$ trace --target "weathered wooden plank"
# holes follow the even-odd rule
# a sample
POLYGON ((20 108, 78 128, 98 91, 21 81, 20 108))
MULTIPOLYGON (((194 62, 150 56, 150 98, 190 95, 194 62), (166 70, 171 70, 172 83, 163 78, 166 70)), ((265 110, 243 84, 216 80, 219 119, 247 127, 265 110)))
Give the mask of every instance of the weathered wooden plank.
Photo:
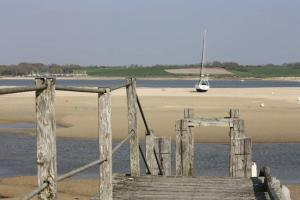
POLYGON ((214 126, 225 127, 229 127, 233 126, 233 119, 229 118, 189 118, 188 121, 190 127, 201 126, 214 126))
POLYGON ((193 172, 194 149, 194 141, 192 132, 189 126, 188 125, 188 120, 178 120, 175 125, 176 133, 176 175, 180 176, 192 176, 193 172))
POLYGON ((158 175, 154 173, 154 166, 156 161, 155 160, 153 151, 154 145, 154 136, 155 138, 153 130, 150 130, 150 134, 149 135, 146 129, 145 140, 146 146, 146 161, 149 167, 150 171, 152 175, 158 175))
POLYGON ((128 117, 128 134, 133 133, 131 132, 135 133, 131 136, 130 143, 130 163, 131 175, 134 176, 138 176, 140 175, 139 156, 139 145, 137 129, 137 107, 136 86, 136 81, 134 78, 130 78, 126 80, 128 84, 126 88, 127 96, 128 117))
POLYGON ((194 116, 193 111, 193 109, 189 108, 185 108, 184 111, 184 119, 191 118, 195 117, 194 116))
POLYGON ((232 173, 231 175, 235 177, 251 177, 252 156, 252 146, 251 139, 249 138, 236 138, 232 141, 233 143, 233 150, 232 148, 233 153, 231 171, 232 169, 232 173))
POLYGON ((114 199, 190 199, 231 199, 235 200, 240 199, 261 199, 257 196, 263 196, 264 192, 258 192, 263 190, 263 184, 253 184, 252 179, 242 178, 218 177, 176 177, 172 176, 166 177, 157 176, 127 177, 116 176, 118 177, 114 177, 114 199))
POLYGON ((55 97, 55 78, 36 78, 35 81, 36 87, 41 87, 47 85, 46 89, 41 89, 36 91, 36 105, 37 127, 36 126, 37 134, 37 159, 38 181, 38 185, 40 186, 46 182, 49 184, 43 191, 38 194, 38 199, 43 200, 51 200, 57 198, 57 185, 56 181, 57 177, 56 145, 56 130, 55 109, 54 105, 55 97))
POLYGON ((238 131, 240 135, 236 135, 235 137, 242 137, 246 136, 244 134, 244 125, 245 127, 244 122, 244 120, 240 119, 233 119, 232 123, 233 127, 232 125, 234 131, 238 131))
POLYGON ((239 118, 240 114, 239 109, 230 109, 229 113, 229 117, 232 118, 239 118))
POLYGON ((112 139, 111 116, 111 94, 109 89, 107 89, 106 92, 98 95, 98 107, 99 119, 98 126, 99 142, 100 160, 105 159, 106 161, 100 165, 99 170, 100 174, 99 179, 100 177, 100 186, 99 191, 100 199, 107 200, 112 200, 112 139))
POLYGON ((171 137, 155 137, 154 134, 153 130, 150 130, 150 134, 146 135, 146 160, 150 169, 152 175, 159 175, 159 168, 156 161, 153 149, 155 148, 156 154, 157 152, 158 159, 160 166, 162 169, 162 175, 167 175, 167 176, 171 175, 171 137))
POLYGON ((230 148, 229 169, 229 174, 230 176, 234 176, 235 172, 234 171, 234 166, 236 166, 236 159, 234 158, 235 154, 235 150, 236 146, 234 141, 239 138, 243 138, 245 137, 244 128, 244 120, 232 118, 232 127, 230 127, 230 148))
MULTIPOLYGON (((171 175, 171 137, 155 137, 154 139, 154 143, 156 151, 158 154, 160 165, 162 169, 162 175, 169 176, 171 175)), ((156 164, 154 168, 154 174, 159 174, 159 170, 157 164, 156 164)))

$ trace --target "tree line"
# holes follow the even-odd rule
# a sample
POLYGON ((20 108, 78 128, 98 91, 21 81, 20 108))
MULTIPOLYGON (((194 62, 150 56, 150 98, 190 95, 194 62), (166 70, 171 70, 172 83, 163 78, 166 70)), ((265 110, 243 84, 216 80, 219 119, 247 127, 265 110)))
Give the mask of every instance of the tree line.
MULTIPOLYGON (((93 70, 101 68, 109 68, 113 67, 118 68, 143 68, 147 67, 168 69, 181 68, 197 68, 201 65, 198 63, 194 64, 176 65, 159 65, 159 64, 151 66, 136 65, 136 64, 120 66, 82 66, 75 64, 60 65, 56 64, 52 64, 48 65, 41 63, 20 63, 15 65, 0 65, 0 76, 24 76, 32 74, 71 74, 75 72, 86 71, 89 75, 93 75, 93 70)), ((236 71, 245 72, 261 68, 276 68, 289 69, 300 70, 300 62, 290 63, 285 63, 281 65, 268 64, 264 65, 242 65, 238 63, 234 62, 226 62, 212 61, 214 62, 205 63, 205 67, 218 67, 223 68, 230 71, 236 71)))

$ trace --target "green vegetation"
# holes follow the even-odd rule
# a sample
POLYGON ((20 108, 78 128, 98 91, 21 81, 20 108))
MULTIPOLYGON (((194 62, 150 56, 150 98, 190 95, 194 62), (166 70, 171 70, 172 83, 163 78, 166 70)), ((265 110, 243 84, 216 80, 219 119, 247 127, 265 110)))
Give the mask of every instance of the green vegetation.
POLYGON ((271 64, 260 66, 232 66, 226 67, 224 68, 231 72, 236 76, 239 77, 253 77, 257 78, 278 77, 300 77, 300 63, 292 63, 288 64, 285 64, 280 66, 271 64))
POLYGON ((174 76, 174 75, 165 71, 163 67, 87 67, 86 70, 88 75, 95 76, 104 76, 111 77, 115 76, 120 77, 159 77, 174 76))
MULTIPOLYGON (((82 75, 87 74, 91 76, 113 77, 181 77, 198 76, 196 75, 185 75, 168 73, 164 70, 168 69, 189 68, 199 68, 199 64, 179 65, 166 65, 144 66, 133 65, 127 66, 81 66, 72 64, 68 65, 57 65, 55 64, 47 65, 40 63, 21 63, 17 65, 0 65, 0 76, 29 76, 53 74, 62 76, 72 74, 80 74, 82 75)), ((256 66, 252 65, 242 65, 232 62, 221 62, 215 61, 210 63, 206 64, 206 68, 215 67, 219 67, 234 73, 230 75, 223 74, 215 75, 209 75, 216 78, 247 77, 262 78, 273 77, 300 77, 300 63, 292 63, 280 65, 272 65, 272 64, 256 66)))
POLYGON ((236 76, 241 77, 254 77, 258 78, 275 77, 300 77, 300 68, 298 69, 285 67, 281 68, 275 67, 262 67, 260 68, 249 68, 245 70, 232 70, 231 72, 235 74, 236 76))

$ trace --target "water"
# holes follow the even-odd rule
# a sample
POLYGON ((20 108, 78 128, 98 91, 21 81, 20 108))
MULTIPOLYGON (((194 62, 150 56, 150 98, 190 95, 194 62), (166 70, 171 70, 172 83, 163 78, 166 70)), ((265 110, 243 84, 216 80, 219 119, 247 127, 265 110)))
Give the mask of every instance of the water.
MULTIPOLYGON (((0 124, 0 129, 29 129, 36 128, 36 124, 35 123, 27 122, 20 122, 20 123, 4 124, 0 124)), ((57 124, 56 127, 58 128, 62 128, 65 126, 57 124)))
MULTIPOLYGON (((284 81, 262 80, 246 80, 242 82, 238 80, 211 80, 210 84, 212 88, 249 88, 272 87, 300 87, 300 82, 294 81, 284 81)), ((141 80, 137 79, 137 86, 140 87, 165 88, 193 88, 195 84, 196 80, 141 80)), ((118 85, 125 82, 124 79, 104 80, 65 80, 57 79, 57 84, 67 86, 78 86, 103 87, 107 87, 111 86, 118 85)), ((34 85, 33 79, 26 79, 16 80, 18 79, 2 80, 0 78, 0 86, 25 86, 34 85)))
MULTIPOLYGON (((36 175, 36 142, 35 137, 27 135, 15 134, 2 134, 0 136, 0 178, 25 175, 36 175)), ((294 143, 278 144, 253 144, 253 158, 257 163, 258 167, 265 165, 270 166, 272 175, 278 177, 283 183, 296 184, 300 184, 300 144, 294 143)), ((61 174, 98 159, 98 141, 94 139, 84 139, 58 138, 57 143, 57 151, 58 173, 61 174)), ((194 171, 195 175, 218 176, 228 176, 229 158, 229 146, 224 144, 195 144, 195 156, 194 171)), ((119 149, 113 156, 113 172, 124 173, 129 173, 129 158, 128 154, 129 150, 127 143, 119 149)), ((95 167, 75 177, 76 178, 98 178, 98 168, 95 167)), ((172 173, 175 174, 175 145, 172 145, 172 173)), ((141 162, 142 172, 145 172, 145 166, 141 162)), ((113 142, 114 147, 119 142, 113 142)), ((141 147, 145 148, 143 142, 141 147)))

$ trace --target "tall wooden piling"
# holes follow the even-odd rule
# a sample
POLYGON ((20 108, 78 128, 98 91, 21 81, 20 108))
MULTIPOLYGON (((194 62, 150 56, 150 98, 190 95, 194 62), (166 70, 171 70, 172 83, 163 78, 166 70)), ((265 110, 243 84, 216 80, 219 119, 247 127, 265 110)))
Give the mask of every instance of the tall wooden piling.
POLYGON ((137 129, 137 107, 136 86, 136 81, 134 78, 130 78, 126 80, 128 84, 126 88, 127 96, 128 118, 128 134, 134 133, 133 134, 130 139, 130 162, 131 176, 138 176, 140 175, 139 156, 139 145, 137 129))
POLYGON ((236 177, 243 177, 247 178, 251 177, 252 155, 252 143, 250 138, 237 138, 232 141, 233 143, 233 152, 232 163, 231 168, 232 172, 231 176, 236 177))
POLYGON ((100 185, 99 194, 101 200, 112 200, 112 139, 111 116, 111 94, 108 88, 105 93, 100 93, 98 96, 98 126, 99 142, 100 160, 106 160, 100 167, 100 185))
POLYGON ((230 117, 232 120, 232 125, 230 128, 230 155, 229 162, 230 160, 229 166, 230 164, 229 172, 230 176, 235 177, 251 177, 252 154, 252 144, 251 139, 246 137, 245 135, 244 128, 244 120, 239 119, 239 110, 237 109, 232 109, 229 111, 230 117))
POLYGON ((37 87, 47 85, 46 89, 36 90, 36 103, 37 125, 37 159, 38 181, 39 186, 43 185, 44 183, 48 183, 48 186, 42 191, 38 195, 38 200, 53 200, 57 198, 57 185, 56 181, 57 177, 57 171, 56 148, 56 130, 55 109, 54 105, 55 97, 55 78, 36 78, 35 83, 37 87))
POLYGON ((189 126, 188 125, 188 121, 186 120, 178 120, 175 122, 176 138, 176 175, 179 176, 192 176, 193 174, 193 170, 194 150, 194 142, 192 132, 189 126))

